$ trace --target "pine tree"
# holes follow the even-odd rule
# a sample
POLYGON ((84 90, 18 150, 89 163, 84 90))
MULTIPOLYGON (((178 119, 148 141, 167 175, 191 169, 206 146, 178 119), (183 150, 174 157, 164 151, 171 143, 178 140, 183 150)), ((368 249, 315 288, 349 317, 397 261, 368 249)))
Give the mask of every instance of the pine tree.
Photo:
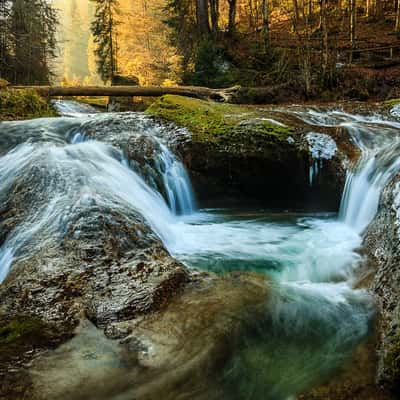
POLYGON ((51 72, 51 61, 55 58, 56 42, 55 36, 58 22, 57 15, 52 6, 45 0, 12 0, 9 18, 10 42, 12 53, 12 74, 9 78, 13 83, 36 84, 48 84, 52 75, 51 72))
POLYGON ((0 79, 1 77, 5 78, 9 76, 10 72, 11 53, 10 28, 9 23, 10 25, 10 4, 8 0, 0 0, 0 79))
POLYGON ((94 39, 94 42, 96 46, 95 51, 98 72, 104 82, 110 81, 112 82, 117 70, 117 28, 119 24, 118 20, 119 8, 119 0, 91 0, 95 5, 95 14, 91 28, 94 39))

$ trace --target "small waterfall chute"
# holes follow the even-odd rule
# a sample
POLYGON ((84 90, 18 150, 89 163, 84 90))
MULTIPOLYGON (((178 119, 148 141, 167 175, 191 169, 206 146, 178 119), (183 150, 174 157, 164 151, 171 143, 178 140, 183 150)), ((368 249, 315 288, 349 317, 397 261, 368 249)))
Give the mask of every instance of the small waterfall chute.
POLYGON ((77 117, 87 115, 95 114, 99 112, 97 109, 87 104, 72 100, 53 100, 52 103, 54 107, 60 115, 68 117, 77 117))
POLYGON ((195 210, 195 199, 189 178, 186 170, 182 164, 165 145, 160 144, 161 152, 156 163, 161 174, 169 205, 172 212, 176 215, 182 214, 183 215, 191 215, 195 210))
MULTIPOLYGON (((316 109, 294 109, 286 111, 302 119, 307 123, 317 126, 332 127, 342 127, 348 130, 352 140, 362 153, 361 157, 354 169, 348 172, 339 213, 339 219, 354 229, 357 233, 362 233, 370 223, 377 213, 380 195, 385 186, 394 174, 400 170, 400 122, 389 120, 377 115, 363 115, 351 114, 338 110, 331 110, 323 111, 316 109)), ((310 185, 312 185, 320 166, 312 161, 309 173, 310 185)), ((328 148, 330 146, 321 146, 328 148)))

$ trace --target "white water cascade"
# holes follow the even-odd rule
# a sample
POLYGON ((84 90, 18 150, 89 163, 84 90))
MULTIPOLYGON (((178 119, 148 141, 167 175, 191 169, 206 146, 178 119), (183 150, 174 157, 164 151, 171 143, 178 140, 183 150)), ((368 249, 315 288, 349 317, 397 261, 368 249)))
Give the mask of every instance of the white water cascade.
POLYGON ((362 155, 360 160, 354 171, 348 173, 340 210, 340 218, 347 224, 353 227, 358 232, 362 233, 367 227, 377 213, 380 196, 384 188, 389 181, 400 169, 400 123, 387 121, 378 121, 374 122, 374 130, 359 123, 355 126, 349 126, 349 130, 352 135, 361 145, 362 155))
MULTIPOLYGON (((186 170, 183 165, 161 140, 157 135, 157 129, 154 129, 152 139, 157 145, 160 151, 155 160, 156 169, 161 175, 169 206, 173 214, 189 215, 196 211, 196 202, 192 187, 186 170)), ((74 101, 63 101, 54 101, 54 106, 61 115, 76 117, 82 117, 88 114, 97 114, 97 110, 90 106, 74 101)), ((76 144, 89 140, 82 131, 78 129, 72 136, 71 143, 76 144)), ((123 163, 129 167, 129 161, 124 158, 123 163)), ((142 116, 138 115, 139 120, 142 116)))
POLYGON ((339 219, 361 234, 371 222, 377 211, 381 192, 394 174, 400 170, 400 122, 386 119, 378 115, 367 116, 350 114, 342 111, 321 111, 312 109, 310 110, 291 110, 290 112, 296 115, 308 123, 316 126, 331 127, 341 127, 347 129, 353 141, 361 151, 361 156, 357 166, 348 172, 339 213, 339 219))
POLYGON ((195 210, 195 201, 193 192, 188 175, 183 165, 167 148, 164 144, 160 144, 161 152, 157 161, 157 165, 158 169, 162 175, 163 183, 167 194, 168 202, 173 213, 176 214, 191 215, 195 210))
POLYGON ((87 104, 86 104, 71 100, 53 100, 52 103, 54 107, 58 112, 60 114, 67 117, 76 117, 86 115, 91 115, 100 112, 95 108, 87 104))

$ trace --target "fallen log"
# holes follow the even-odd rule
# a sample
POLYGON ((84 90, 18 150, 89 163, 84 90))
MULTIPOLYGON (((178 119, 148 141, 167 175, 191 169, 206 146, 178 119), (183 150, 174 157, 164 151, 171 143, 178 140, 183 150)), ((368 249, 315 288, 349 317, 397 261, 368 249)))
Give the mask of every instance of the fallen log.
POLYGON ((224 89, 214 89, 203 87, 182 86, 178 87, 166 87, 150 86, 146 87, 140 86, 11 86, 10 89, 33 89, 37 91, 42 95, 46 97, 69 96, 101 96, 124 97, 146 97, 144 96, 156 97, 168 94, 225 102, 230 102, 233 96, 240 91, 240 86, 224 89))

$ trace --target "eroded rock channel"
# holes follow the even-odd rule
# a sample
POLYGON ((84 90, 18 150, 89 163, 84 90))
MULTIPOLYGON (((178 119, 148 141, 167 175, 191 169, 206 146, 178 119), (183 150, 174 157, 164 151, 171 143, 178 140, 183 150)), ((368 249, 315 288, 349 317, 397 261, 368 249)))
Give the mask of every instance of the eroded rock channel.
MULTIPOLYGON (((343 367, 352 363, 359 347, 373 336, 376 297, 384 316, 378 332, 378 345, 382 350, 378 375, 387 388, 394 389, 398 368, 395 313, 397 286, 388 284, 396 241, 397 211, 391 206, 399 201, 390 197, 397 185, 395 181, 386 189, 380 213, 373 223, 381 193, 400 168, 396 148, 400 124, 393 119, 315 107, 251 108, 219 105, 167 96, 155 103, 146 113, 121 113, 99 114, 72 102, 58 103, 64 117, 0 124, 1 227, 0 276, 0 397, 10 399, 286 399, 295 397, 326 398, 313 389, 332 381, 343 367), (378 271, 374 278, 365 279, 369 266, 364 248, 375 253, 378 271), (392 227, 390 239, 384 225, 392 227), (388 239, 379 245, 378 235, 388 239)), ((355 386, 351 399, 361 390, 355 386)))

